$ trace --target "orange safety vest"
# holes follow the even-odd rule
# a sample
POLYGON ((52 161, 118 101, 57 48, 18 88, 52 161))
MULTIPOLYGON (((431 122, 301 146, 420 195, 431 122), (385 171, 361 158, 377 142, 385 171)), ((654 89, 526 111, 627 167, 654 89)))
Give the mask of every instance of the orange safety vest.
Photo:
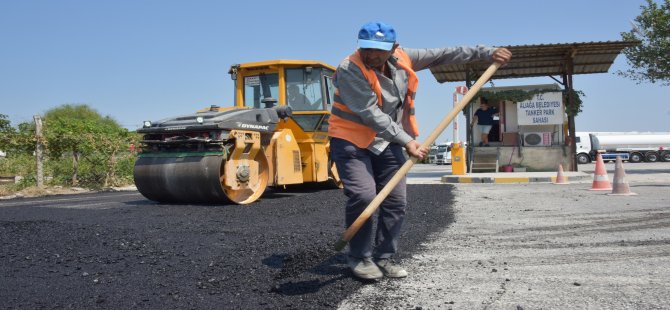
MULTIPOLYGON (((353 112, 344 104, 337 101, 339 97, 339 89, 335 90, 336 99, 333 105, 329 122, 329 136, 343 139, 352 143, 361 148, 367 148, 372 142, 377 134, 373 129, 364 124, 360 117, 353 112)), ((401 123, 405 131, 413 137, 418 136, 418 126, 416 122, 414 107, 414 100, 418 84, 418 78, 411 66, 411 61, 408 55, 400 49, 396 49, 394 56, 398 59, 397 64, 400 68, 406 71, 408 76, 408 90, 404 101, 403 112, 401 123)), ((357 65, 370 85, 378 100, 378 105, 380 109, 383 103, 382 98, 382 90, 375 71, 366 67, 363 62, 358 51, 349 56, 348 60, 357 65)))

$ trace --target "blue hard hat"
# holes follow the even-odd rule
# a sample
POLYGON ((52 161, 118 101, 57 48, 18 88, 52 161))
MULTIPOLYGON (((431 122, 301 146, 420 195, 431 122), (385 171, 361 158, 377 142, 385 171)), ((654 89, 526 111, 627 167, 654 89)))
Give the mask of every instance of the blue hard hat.
POLYGON ((370 48, 390 51, 396 41, 396 32, 392 26, 381 22, 371 22, 362 26, 358 35, 358 44, 359 48, 370 48))

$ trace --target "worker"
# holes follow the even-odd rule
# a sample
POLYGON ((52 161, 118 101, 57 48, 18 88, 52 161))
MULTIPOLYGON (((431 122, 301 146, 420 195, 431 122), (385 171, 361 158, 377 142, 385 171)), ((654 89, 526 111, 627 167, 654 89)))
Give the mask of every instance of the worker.
POLYGON ((292 84, 287 87, 288 103, 291 108, 295 110, 312 110, 312 106, 310 101, 307 96, 303 94, 299 91, 299 87, 295 84, 292 84))
MULTIPOLYGON (((505 64, 512 56, 506 48, 467 47, 424 49, 401 48, 396 41, 396 33, 393 27, 382 22, 372 22, 363 25, 358 34, 358 49, 339 64, 333 81, 336 88, 334 101, 329 122, 330 151, 343 184, 346 197, 345 223, 348 228, 358 217, 406 161, 403 149, 411 156, 421 159, 427 155, 428 150, 414 139, 419 135, 414 110, 414 99, 418 81, 415 72, 441 65, 462 63, 478 60, 495 61, 505 64)), ((378 279, 383 277, 402 278, 408 275, 407 271, 391 259, 398 250, 398 241, 406 210, 406 181, 404 177, 380 205, 377 215, 377 229, 373 232, 372 216, 349 242, 347 263, 354 276, 363 279, 378 279)))
POLYGON ((489 145, 489 134, 492 127, 494 123, 494 118, 492 117, 499 115, 499 111, 494 107, 490 107, 486 99, 482 97, 480 100, 480 107, 474 114, 473 119, 471 123, 472 128, 476 123, 480 131, 481 136, 481 140, 478 145, 487 147, 491 145, 489 145))

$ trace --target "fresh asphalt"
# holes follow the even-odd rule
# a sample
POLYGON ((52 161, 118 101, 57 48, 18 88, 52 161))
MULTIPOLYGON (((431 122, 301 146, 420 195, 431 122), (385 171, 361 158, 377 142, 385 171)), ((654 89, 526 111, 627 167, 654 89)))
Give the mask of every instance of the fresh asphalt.
MULTIPOLYGON (((258 201, 250 205, 164 205, 149 201, 135 191, 101 193, 4 200, 0 201, 0 309, 39 309, 44 308, 93 309, 334 309, 349 295, 368 284, 354 279, 346 266, 343 254, 334 251, 333 246, 344 230, 343 223, 345 198, 341 190, 305 188, 292 188, 287 190, 269 191, 258 201)), ((411 210, 400 245, 403 251, 399 258, 408 258, 419 251, 429 235, 442 230, 453 220, 450 207, 453 201, 450 185, 408 185, 411 210)))

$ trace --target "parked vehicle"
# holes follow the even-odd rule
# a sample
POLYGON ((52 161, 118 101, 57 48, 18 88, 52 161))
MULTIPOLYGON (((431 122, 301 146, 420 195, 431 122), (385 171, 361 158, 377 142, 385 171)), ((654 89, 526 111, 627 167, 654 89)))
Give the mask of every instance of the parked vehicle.
POLYGON ((437 147, 435 157, 435 164, 439 165, 446 164, 451 164, 452 161, 451 156, 451 146, 452 142, 449 142, 451 141, 443 143, 437 144, 437 147))
POLYGON ((576 156, 578 164, 586 164, 596 159, 596 154, 601 153, 604 161, 615 160, 618 155, 622 160, 635 163, 643 161, 649 162, 664 161, 670 161, 670 132, 576 132, 576 156))
POLYGON ((428 159, 428 163, 431 164, 435 164, 436 162, 437 149, 438 149, 436 145, 432 145, 430 150, 429 152, 428 159))

